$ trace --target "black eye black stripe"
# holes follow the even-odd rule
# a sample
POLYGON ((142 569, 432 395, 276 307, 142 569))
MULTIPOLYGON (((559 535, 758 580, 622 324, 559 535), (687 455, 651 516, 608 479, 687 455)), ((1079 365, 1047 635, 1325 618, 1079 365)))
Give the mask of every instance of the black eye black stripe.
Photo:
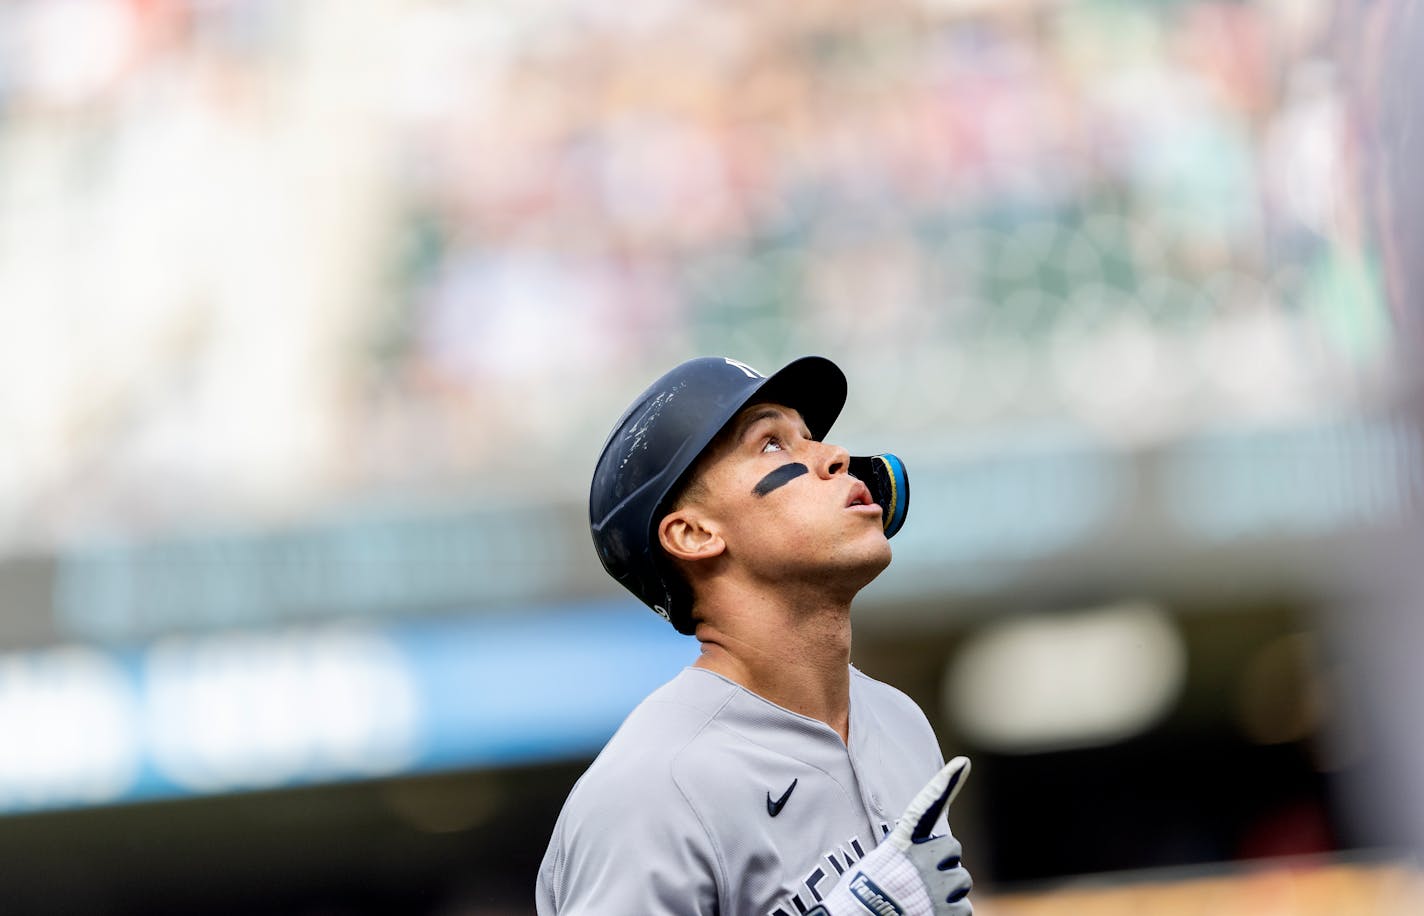
POLYGON ((754 496, 763 497, 783 485, 800 476, 809 472, 808 466, 793 462, 779 467, 766 474, 756 485, 753 490, 754 496))

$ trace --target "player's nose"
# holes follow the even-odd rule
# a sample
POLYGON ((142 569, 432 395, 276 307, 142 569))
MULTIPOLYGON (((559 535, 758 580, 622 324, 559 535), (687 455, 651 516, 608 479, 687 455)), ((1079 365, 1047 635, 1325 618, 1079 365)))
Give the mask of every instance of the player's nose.
POLYGON ((850 457, 847 450, 841 446, 828 443, 819 443, 816 471, 824 480, 842 474, 848 473, 848 469, 850 457))

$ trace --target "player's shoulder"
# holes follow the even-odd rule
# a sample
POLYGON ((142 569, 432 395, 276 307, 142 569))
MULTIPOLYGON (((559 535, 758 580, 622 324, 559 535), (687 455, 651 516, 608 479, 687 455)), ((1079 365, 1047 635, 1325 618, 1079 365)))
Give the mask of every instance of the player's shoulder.
POLYGON ((715 717, 732 689, 689 668, 643 700, 628 716, 572 789, 559 815, 539 876, 539 892, 551 912, 554 899, 579 912, 650 912, 649 898, 658 889, 648 876, 658 874, 665 883, 680 875, 692 907, 698 912, 711 912, 721 881, 717 855, 703 821, 679 786, 676 772, 686 749, 715 717))
POLYGON ((616 818, 630 800, 637 799, 638 810, 655 810, 658 802, 676 803, 678 759, 716 717, 736 688, 695 669, 687 669, 656 690, 635 707, 577 783, 566 804, 591 811, 605 811, 616 818))
POLYGON ((615 758, 631 754, 641 761, 672 759, 712 721, 719 715, 738 690, 734 684, 699 669, 689 667, 646 697, 629 715, 605 747, 604 756, 615 758))
POLYGON ((852 715, 855 720, 874 723, 879 731, 916 744, 937 748, 937 743, 931 723, 919 704, 903 691, 889 684, 869 676, 852 666, 851 680, 852 715))
POLYGON ((857 700, 862 703, 872 705, 878 713, 888 712, 923 717, 923 713, 917 703, 903 691, 887 683, 874 678, 852 666, 850 670, 853 702, 857 700))

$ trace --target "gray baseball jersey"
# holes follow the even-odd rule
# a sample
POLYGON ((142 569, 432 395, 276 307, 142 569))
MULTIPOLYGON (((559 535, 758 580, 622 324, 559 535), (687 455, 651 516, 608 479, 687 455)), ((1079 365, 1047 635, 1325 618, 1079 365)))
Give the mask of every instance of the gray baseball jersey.
POLYGON ((916 704, 899 691, 851 668, 849 745, 822 722, 788 711, 707 670, 689 667, 648 697, 634 710, 573 789, 559 817, 537 879, 536 901, 538 916, 797 916, 814 907, 848 867, 875 846, 943 761, 932 727, 916 704))

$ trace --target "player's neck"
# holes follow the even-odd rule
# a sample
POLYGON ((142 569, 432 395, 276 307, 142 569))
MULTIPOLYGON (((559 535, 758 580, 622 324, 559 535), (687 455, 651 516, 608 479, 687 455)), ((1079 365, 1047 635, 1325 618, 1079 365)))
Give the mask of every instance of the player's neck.
POLYGON ((848 605, 838 603, 817 607, 788 607, 764 600, 718 609, 699 624, 696 634, 703 651, 696 665, 723 675, 756 694, 791 711, 822 721, 846 740, 848 731, 851 631, 848 605))

